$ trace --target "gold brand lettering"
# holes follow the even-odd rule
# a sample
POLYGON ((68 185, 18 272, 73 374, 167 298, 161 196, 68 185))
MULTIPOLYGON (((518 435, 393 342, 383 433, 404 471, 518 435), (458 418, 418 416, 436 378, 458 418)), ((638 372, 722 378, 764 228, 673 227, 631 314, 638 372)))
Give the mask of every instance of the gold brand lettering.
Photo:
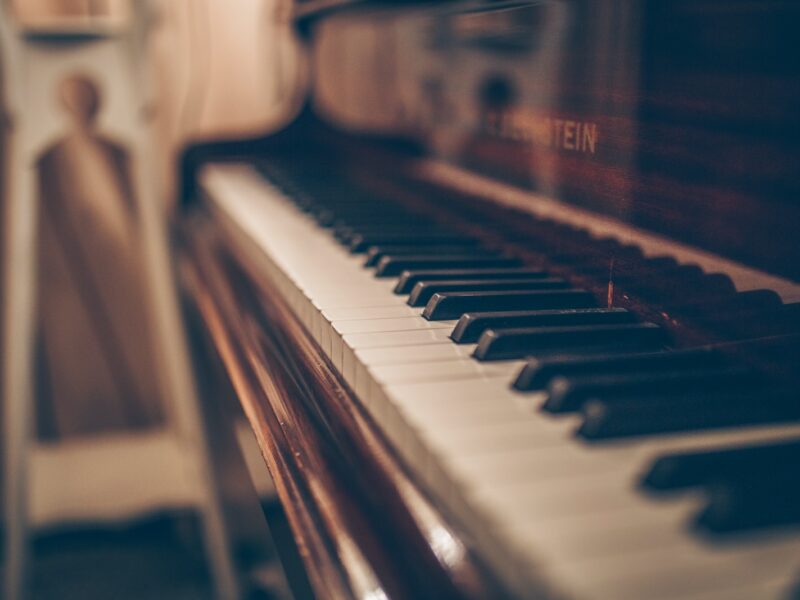
POLYGON ((594 155, 597 139, 597 125, 594 123, 585 123, 583 129, 583 134, 582 141, 583 151, 587 151, 594 155))
POLYGON ((564 141, 563 146, 565 149, 574 150, 576 149, 575 144, 575 129, 576 123, 573 121, 569 120, 565 121, 564 128, 564 141))
POLYGON ((531 111, 518 109, 504 112, 490 111, 483 116, 483 130, 491 135, 536 146, 589 154, 595 154, 597 150, 598 136, 598 126, 596 122, 548 117, 531 111))

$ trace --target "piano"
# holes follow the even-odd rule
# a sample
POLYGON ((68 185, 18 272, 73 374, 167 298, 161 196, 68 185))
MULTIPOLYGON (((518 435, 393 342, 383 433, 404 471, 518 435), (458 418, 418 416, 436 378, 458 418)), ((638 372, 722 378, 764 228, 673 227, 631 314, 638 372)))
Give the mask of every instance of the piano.
POLYGON ((179 269, 188 312, 255 431, 316 598, 742 599, 800 598, 800 56, 796 41, 800 4, 778 0, 546 0, 402 2, 303 0, 293 8, 293 25, 312 66, 291 120, 272 133, 195 145, 184 154, 179 269))

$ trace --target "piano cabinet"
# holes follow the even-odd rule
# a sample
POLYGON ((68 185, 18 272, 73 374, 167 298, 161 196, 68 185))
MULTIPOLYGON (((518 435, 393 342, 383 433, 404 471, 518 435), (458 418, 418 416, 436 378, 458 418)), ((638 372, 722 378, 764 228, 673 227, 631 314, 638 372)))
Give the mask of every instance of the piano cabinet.
POLYGON ((563 0, 546 2, 360 3, 308 0, 297 5, 296 24, 316 62, 309 94, 293 122, 273 135, 194 146, 184 155, 181 262, 185 289, 254 429, 316 594, 325 598, 714 598, 795 597, 797 593, 798 509, 800 302, 797 189, 798 67, 795 33, 800 4, 781 2, 563 0), (688 470, 682 482, 658 472, 666 463, 688 470), (686 495, 658 496, 672 486, 691 488, 686 495))

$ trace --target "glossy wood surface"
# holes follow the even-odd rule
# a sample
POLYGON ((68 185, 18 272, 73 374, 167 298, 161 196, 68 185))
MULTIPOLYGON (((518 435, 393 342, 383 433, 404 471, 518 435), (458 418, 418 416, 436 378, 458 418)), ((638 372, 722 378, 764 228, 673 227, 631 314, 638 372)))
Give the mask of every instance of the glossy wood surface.
POLYGON ((800 156, 800 52, 796 33, 800 20, 800 4, 778 0, 727 2, 723 0, 565 0, 533 2, 460 1, 419 8, 364 8, 323 19, 310 48, 320 64, 315 72, 314 102, 321 115, 343 130, 408 136, 421 142, 432 156, 472 171, 586 208, 785 277, 800 279, 800 247, 794 236, 800 225, 800 178, 796 169, 800 156))
POLYGON ((503 598, 503 592, 475 561, 457 527, 446 519, 418 488, 309 336, 284 304, 264 274, 229 238, 224 244, 217 233, 194 224, 182 263, 188 291, 212 338, 258 440, 290 522, 315 592, 319 598, 368 598, 382 592, 392 598, 503 598), (445 552, 441 550, 443 538, 447 541, 445 552))

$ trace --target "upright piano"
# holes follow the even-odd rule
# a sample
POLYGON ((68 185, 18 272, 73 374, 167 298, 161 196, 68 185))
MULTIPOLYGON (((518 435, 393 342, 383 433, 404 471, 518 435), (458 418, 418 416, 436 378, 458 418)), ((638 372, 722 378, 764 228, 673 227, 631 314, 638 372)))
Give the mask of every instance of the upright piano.
POLYGON ((800 597, 800 50, 800 4, 783 0, 458 0, 443 2, 304 0, 294 6, 293 23, 308 59, 308 86, 284 127, 257 137, 195 145, 184 154, 179 266, 187 303, 259 441, 315 596, 320 598, 749 599, 800 597))

